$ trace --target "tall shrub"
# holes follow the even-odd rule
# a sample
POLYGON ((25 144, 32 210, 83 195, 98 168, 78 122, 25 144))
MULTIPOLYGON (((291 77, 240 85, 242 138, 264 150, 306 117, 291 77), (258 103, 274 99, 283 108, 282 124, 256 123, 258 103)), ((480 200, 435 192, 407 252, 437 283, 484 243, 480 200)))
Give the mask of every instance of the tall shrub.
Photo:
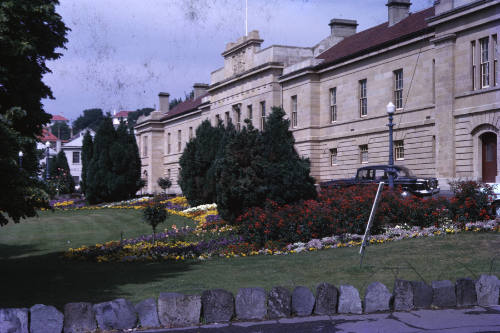
POLYGON ((195 206, 203 204, 212 203, 216 201, 216 181, 214 175, 215 164, 217 157, 221 155, 226 142, 227 132, 221 122, 213 127, 208 120, 204 120, 196 130, 196 136, 188 142, 179 161, 181 168, 180 186, 190 205, 195 206))
POLYGON ((290 121, 284 118, 285 112, 280 108, 274 107, 265 124, 263 133, 256 130, 249 123, 227 143, 223 157, 218 161, 216 177, 217 183, 217 203, 219 212, 224 220, 233 224, 237 217, 250 207, 263 207, 266 200, 271 200, 281 205, 295 202, 299 200, 316 198, 316 191, 314 185, 314 179, 310 176, 309 160, 299 157, 294 146, 295 140, 289 129, 290 121))
POLYGON ((81 184, 81 189, 82 193, 85 193, 86 191, 87 173, 90 161, 92 159, 93 151, 93 140, 91 135, 89 131, 87 131, 84 136, 83 140, 82 153, 81 159, 82 161, 81 184))
POLYGON ((74 181, 70 173, 68 162, 65 153, 61 150, 55 157, 51 159, 49 166, 50 181, 55 188, 58 194, 64 194, 73 193, 75 185, 74 181))

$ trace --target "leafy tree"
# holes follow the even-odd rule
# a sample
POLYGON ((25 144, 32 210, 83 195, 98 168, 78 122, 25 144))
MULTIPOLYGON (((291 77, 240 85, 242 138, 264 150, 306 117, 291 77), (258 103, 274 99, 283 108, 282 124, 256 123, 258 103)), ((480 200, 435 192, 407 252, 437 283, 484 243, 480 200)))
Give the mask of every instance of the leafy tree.
MULTIPOLYGON (((7 214, 17 223, 22 218, 36 215, 36 209, 45 206, 47 197, 43 184, 36 178, 39 168, 36 147, 36 139, 41 133, 43 125, 49 122, 51 116, 43 110, 42 98, 54 98, 50 89, 42 80, 42 76, 50 72, 46 64, 47 61, 58 59, 62 55, 54 50, 62 48, 67 41, 66 36, 67 28, 55 10, 58 0, 1 0, 0 6, 0 135, 3 148, 0 154, 1 181, 0 211, 7 214), (20 150, 24 153, 22 170, 17 166, 18 154, 20 150)), ((0 224, 4 224, 8 221, 1 213, 0 224)))
POLYGON ((34 139, 24 136, 13 128, 13 119, 25 118, 25 112, 18 108, 13 108, 4 115, 0 113, 0 141, 3 147, 0 151, 0 186, 0 225, 5 225, 9 221, 3 213, 7 214, 15 223, 19 223, 20 219, 36 215, 36 209, 43 208, 48 208, 48 196, 45 185, 35 176, 32 176, 31 170, 32 166, 30 161, 23 160, 21 168, 18 161, 18 152, 32 146, 34 139))
POLYGON ((49 171, 50 179, 52 183, 55 187, 58 194, 64 194, 73 193, 75 185, 74 181, 71 175, 67 159, 65 153, 61 150, 56 156, 51 159, 49 166, 49 171))
POLYGON ((235 133, 234 126, 230 125, 226 130, 221 122, 214 128, 208 120, 204 120, 196 130, 196 136, 188 142, 180 159, 181 175, 179 183, 183 192, 191 206, 195 206, 207 203, 212 203, 216 201, 216 189, 215 168, 217 157, 222 156, 226 143, 231 135, 235 133))
POLYGON ((97 203, 107 201, 113 201, 127 199, 133 197, 140 187, 140 159, 135 137, 127 130, 127 126, 122 122, 115 132, 111 118, 105 117, 94 138, 92 149, 92 155, 86 172, 85 193, 87 200, 91 203, 97 203))
POLYGON ((157 183, 160 188, 166 192, 166 190, 170 188, 172 185, 172 183, 170 179, 165 177, 165 178, 160 177, 159 179, 158 177, 157 183))
POLYGON ((71 134, 71 130, 67 123, 65 122, 56 122, 52 127, 51 125, 50 131, 61 140, 67 140, 70 138, 71 134))
POLYGON ((152 243, 154 244, 155 240, 156 230, 157 226, 165 221, 169 215, 164 206, 160 202, 160 196, 155 196, 152 201, 151 200, 143 211, 143 220, 152 227, 153 235, 152 243))
POLYGON ((143 115, 146 116, 147 116, 155 109, 151 108, 141 108, 143 109, 138 109, 135 111, 129 113, 127 117, 127 123, 130 130, 134 130, 133 129, 135 126, 138 118, 143 115))
POLYGON ((99 128, 100 125, 104 118, 103 110, 99 108, 94 108, 92 109, 87 109, 83 111, 83 115, 80 115, 73 123, 73 128, 75 134, 86 128, 90 128, 95 131, 99 128))
POLYGON ((282 109, 275 107, 266 121, 263 132, 256 131, 248 120, 247 126, 230 139, 225 147, 224 155, 217 161, 215 178, 217 182, 217 204, 220 215, 225 220, 231 223, 249 207, 262 207, 268 199, 276 202, 280 205, 292 203, 302 199, 309 199, 317 197, 314 185, 314 180, 309 174, 309 161, 299 156, 295 150, 293 134, 289 130, 289 120, 284 119, 285 113, 282 109))
POLYGON ((81 160, 82 160, 81 184, 81 189, 82 193, 85 193, 85 191, 87 180, 87 173, 90 161, 91 161, 93 154, 93 140, 91 135, 89 131, 87 131, 84 136, 83 140, 81 160))

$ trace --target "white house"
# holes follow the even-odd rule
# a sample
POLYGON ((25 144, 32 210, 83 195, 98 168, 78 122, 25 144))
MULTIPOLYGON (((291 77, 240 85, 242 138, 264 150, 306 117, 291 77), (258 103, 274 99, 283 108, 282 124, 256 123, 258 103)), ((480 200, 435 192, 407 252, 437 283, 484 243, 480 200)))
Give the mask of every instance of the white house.
POLYGON ((84 135, 88 130, 92 137, 95 137, 95 132, 91 129, 84 129, 66 143, 62 145, 61 149, 63 150, 66 155, 71 174, 76 184, 78 187, 81 179, 82 167, 82 162, 81 157, 84 135))

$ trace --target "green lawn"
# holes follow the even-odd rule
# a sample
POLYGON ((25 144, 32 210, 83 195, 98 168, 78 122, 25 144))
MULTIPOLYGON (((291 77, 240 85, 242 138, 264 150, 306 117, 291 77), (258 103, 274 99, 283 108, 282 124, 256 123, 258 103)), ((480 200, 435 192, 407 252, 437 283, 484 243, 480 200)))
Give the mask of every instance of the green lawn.
MULTIPOLYGON (((427 282, 440 279, 454 279, 458 277, 476 277, 483 273, 493 273, 500 277, 500 233, 467 233, 433 238, 408 240, 369 247, 362 269, 359 265, 359 248, 345 248, 283 256, 266 256, 198 261, 151 263, 103 263, 69 262, 61 259, 62 251, 71 246, 89 245, 119 238, 122 231, 126 238, 150 232, 150 228, 142 222, 140 212, 131 210, 107 210, 64 212, 43 212, 40 216, 17 224, 10 224, 0 229, 0 307, 28 307, 38 303, 54 305, 61 309, 65 303, 75 301, 99 302, 124 297, 136 302, 149 297, 156 297, 161 292, 201 293, 204 289, 221 288, 236 292, 239 287, 260 286, 268 289, 276 285, 289 286, 304 285, 312 288, 318 283, 324 281, 337 285, 347 283, 352 284, 363 292, 367 284, 373 281, 379 281, 391 288, 396 277, 415 280, 423 279, 427 282)), ((168 224, 185 225, 192 221, 179 217, 172 217, 168 224)))

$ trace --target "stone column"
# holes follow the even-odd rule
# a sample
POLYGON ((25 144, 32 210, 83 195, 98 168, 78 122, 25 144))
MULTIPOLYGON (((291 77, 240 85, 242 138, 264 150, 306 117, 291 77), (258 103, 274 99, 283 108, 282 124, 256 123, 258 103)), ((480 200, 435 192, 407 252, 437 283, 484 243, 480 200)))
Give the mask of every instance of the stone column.
POLYGON ((436 144, 435 157, 436 173, 439 180, 440 188, 445 189, 448 187, 447 180, 455 177, 456 156, 455 149, 455 121, 453 116, 454 104, 454 93, 455 81, 454 68, 455 64, 454 60, 455 38, 455 34, 442 34, 431 40, 435 47, 435 128, 436 144))

